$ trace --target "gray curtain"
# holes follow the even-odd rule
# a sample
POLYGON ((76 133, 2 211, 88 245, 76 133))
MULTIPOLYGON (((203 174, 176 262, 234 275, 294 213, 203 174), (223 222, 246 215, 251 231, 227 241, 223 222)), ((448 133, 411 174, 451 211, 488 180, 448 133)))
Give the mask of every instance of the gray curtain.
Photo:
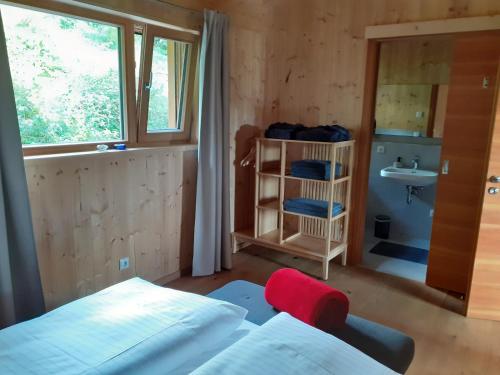
POLYGON ((23 158, 22 149, 12 83, 9 66, 2 18, 0 13, 0 329, 16 323, 42 314, 45 310, 36 252, 23 158))
POLYGON ((193 276, 209 275, 224 268, 231 268, 230 214, 229 169, 229 74, 227 38, 228 26, 228 18, 224 15, 214 11, 205 10, 200 63, 200 109, 198 169, 193 264, 193 276))

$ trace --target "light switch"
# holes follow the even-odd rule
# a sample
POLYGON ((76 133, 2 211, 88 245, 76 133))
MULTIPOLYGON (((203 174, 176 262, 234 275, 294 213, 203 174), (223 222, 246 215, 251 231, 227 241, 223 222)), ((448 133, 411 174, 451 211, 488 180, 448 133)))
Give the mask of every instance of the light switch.
POLYGON ((385 147, 381 145, 379 145, 378 147, 377 145, 376 151, 377 153, 381 153, 381 154, 385 153, 385 147))

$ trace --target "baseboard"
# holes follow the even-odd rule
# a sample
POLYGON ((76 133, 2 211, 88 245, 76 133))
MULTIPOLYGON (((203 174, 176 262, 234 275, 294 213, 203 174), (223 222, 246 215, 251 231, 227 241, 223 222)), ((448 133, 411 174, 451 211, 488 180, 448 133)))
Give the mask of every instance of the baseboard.
POLYGON ((160 285, 162 286, 176 279, 180 278, 181 274, 181 272, 179 271, 177 271, 173 273, 162 277, 153 282, 155 283, 154 284, 160 285))

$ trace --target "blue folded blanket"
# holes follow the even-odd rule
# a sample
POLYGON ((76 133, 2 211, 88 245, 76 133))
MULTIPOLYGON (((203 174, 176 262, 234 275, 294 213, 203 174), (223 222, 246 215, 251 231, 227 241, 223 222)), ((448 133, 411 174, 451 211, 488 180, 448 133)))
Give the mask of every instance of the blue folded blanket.
POLYGON ((299 124, 293 125, 295 124, 281 123, 275 123, 271 124, 265 132, 265 137, 269 138, 278 139, 289 139, 287 140, 295 139, 295 134, 299 131, 306 129, 304 125, 299 124))
MULTIPOLYGON (((331 162, 323 160, 311 160, 308 159, 304 160, 293 161, 291 164, 291 175, 295 177, 311 179, 324 180, 330 180, 330 168, 331 162)), ((335 174, 336 178, 341 177, 341 171, 342 167, 340 163, 336 163, 335 170, 335 174)))
POLYGON ((295 136, 297 140, 311 141, 328 142, 339 142, 351 140, 351 136, 349 131, 343 127, 339 125, 331 125, 329 126, 321 126, 312 128, 308 128, 304 130, 297 132, 295 136))
POLYGON ((339 125, 327 125, 315 127, 306 127, 301 124, 277 123, 272 123, 265 132, 265 137, 275 139, 298 140, 329 142, 338 142, 350 140, 351 136, 349 130, 339 125))
MULTIPOLYGON (((320 217, 327 218, 328 214, 328 201, 310 199, 306 198, 291 198, 284 201, 284 210, 287 211, 307 215, 320 217)), ((332 213, 332 217, 337 215, 343 212, 344 208, 342 204, 337 202, 334 202, 332 213)))

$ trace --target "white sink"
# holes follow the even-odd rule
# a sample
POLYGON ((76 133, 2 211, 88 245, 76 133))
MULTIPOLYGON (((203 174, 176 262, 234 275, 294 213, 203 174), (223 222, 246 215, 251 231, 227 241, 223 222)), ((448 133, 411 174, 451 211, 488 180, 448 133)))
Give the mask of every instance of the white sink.
POLYGON ((395 181, 405 185, 420 186, 426 186, 434 184, 437 180, 438 174, 437 172, 425 170, 405 168, 399 168, 390 166, 385 168, 380 171, 380 175, 385 178, 389 178, 395 181))

